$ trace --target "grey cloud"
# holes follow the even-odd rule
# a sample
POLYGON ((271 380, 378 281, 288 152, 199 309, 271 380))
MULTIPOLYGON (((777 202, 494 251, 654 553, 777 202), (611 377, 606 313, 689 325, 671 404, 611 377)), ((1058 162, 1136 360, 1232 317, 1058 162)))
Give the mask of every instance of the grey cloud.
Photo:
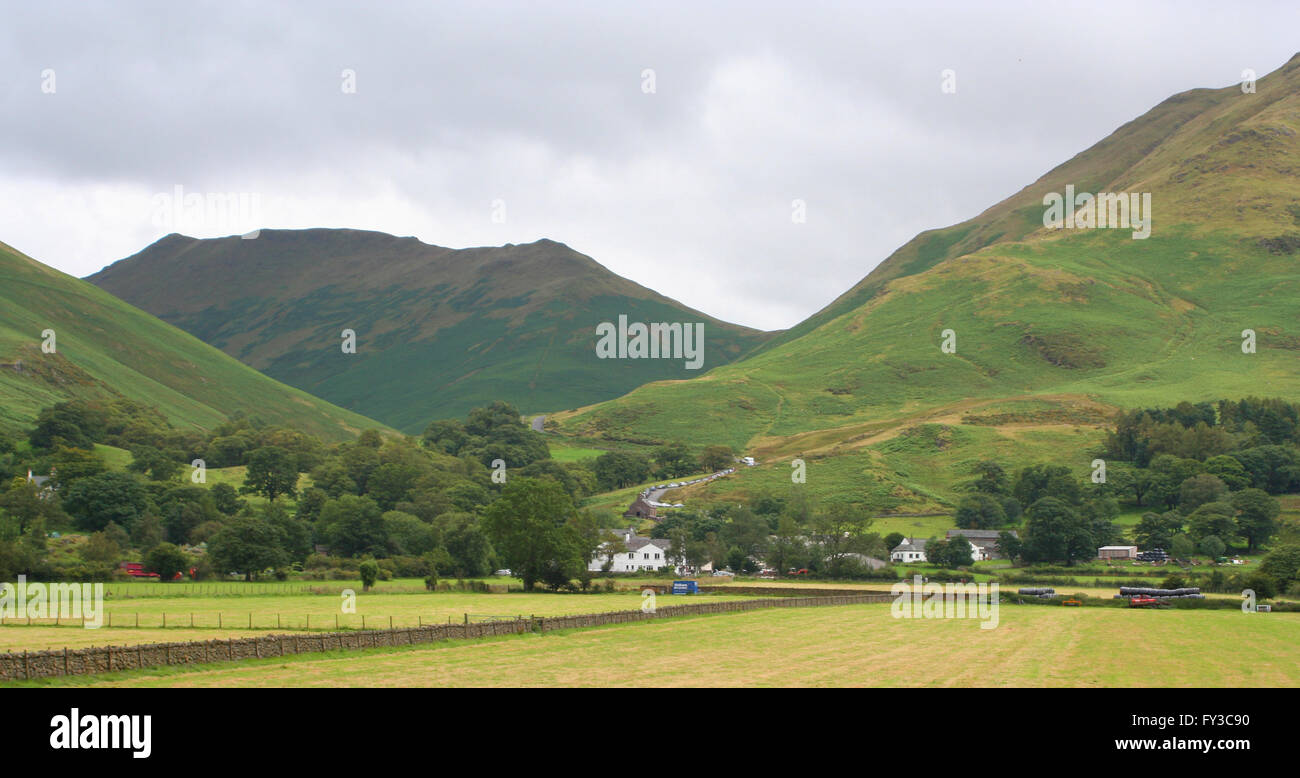
POLYGON ((266 227, 350 226, 380 229, 454 247, 554 238, 593 256, 613 270, 719 317, 762 328, 789 327, 835 298, 915 233, 973 216, 1178 90, 1232 84, 1247 66, 1263 75, 1296 53, 1291 35, 1300 13, 1292 4, 1095 3, 1085 14, 1076 6, 1024 2, 987 4, 713 3, 311 3, 221 3, 13 3, 0 30, 0 239, 73 274, 85 275, 163 235, 139 203, 180 183, 191 191, 254 191, 264 194, 266 227), (492 224, 488 205, 498 197, 508 201, 509 223, 492 224), (58 93, 41 94, 38 78, 45 67, 57 70, 58 93), (808 224, 790 224, 790 200, 808 201, 808 224), (339 86, 343 68, 356 69, 358 92, 344 96, 339 86), (957 71, 957 94, 939 93, 943 68, 957 71), (644 68, 656 70, 656 93, 640 90, 644 68))

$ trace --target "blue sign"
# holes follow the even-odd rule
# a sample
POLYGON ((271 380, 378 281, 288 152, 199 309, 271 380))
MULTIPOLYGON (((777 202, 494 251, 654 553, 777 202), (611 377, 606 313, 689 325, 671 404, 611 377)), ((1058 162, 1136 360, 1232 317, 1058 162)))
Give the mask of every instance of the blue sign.
POLYGON ((673 581, 672 594, 698 594, 698 585, 696 581, 673 581))

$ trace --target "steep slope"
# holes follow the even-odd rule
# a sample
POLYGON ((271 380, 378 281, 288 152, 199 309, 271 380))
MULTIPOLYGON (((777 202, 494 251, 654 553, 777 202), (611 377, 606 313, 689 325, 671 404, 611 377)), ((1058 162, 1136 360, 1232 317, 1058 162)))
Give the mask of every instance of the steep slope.
MULTIPOLYGON (((1063 428, 1102 422, 1115 407, 1249 395, 1292 395, 1300 391, 1300 131, 1300 62, 1299 55, 1246 94, 1237 86, 1178 94, 969 222, 921 234, 823 311, 744 358, 693 381, 647 385, 615 401, 556 417, 565 432, 630 440, 683 438, 700 443, 726 442, 770 458, 858 454, 927 422, 974 426, 1039 424, 1063 428), (1134 240, 1129 229, 1045 229, 1043 196, 1069 186, 1080 192, 1150 192, 1154 216, 1150 238, 1134 240), (1242 353, 1242 331, 1255 330, 1258 353, 1242 353), (956 354, 941 351, 943 332, 956 332, 956 354)), ((1061 459, 1083 461, 1090 438, 1058 439, 1061 459)))
POLYGON ((12 428, 27 426, 41 408, 66 399, 125 397, 158 407, 177 426, 209 428, 239 410, 271 422, 289 424, 328 440, 346 440, 366 428, 383 429, 383 425, 274 381, 183 332, 93 286, 38 262, 0 243, 0 425, 12 428), (53 354, 42 350, 45 330, 54 330, 53 354))
POLYGON ((685 378, 732 360, 767 338, 766 334, 713 319, 614 274, 586 256, 548 239, 525 245, 454 250, 375 232, 328 229, 295 231, 263 230, 256 239, 227 238, 202 241, 173 234, 86 279, 144 308, 270 376, 413 433, 433 419, 458 416, 486 400, 505 399, 525 411, 571 408, 617 396, 651 380, 685 378), (595 351, 597 324, 617 321, 621 314, 631 322, 705 322, 705 366, 688 371, 682 359, 598 359, 595 351), (357 333, 356 354, 343 354, 340 335, 345 328, 357 333))
MULTIPOLYGON (((1132 181, 1131 170, 1172 158, 1195 165, 1203 147, 1223 139, 1230 146, 1242 138, 1219 131, 1254 114, 1264 114, 1273 104, 1293 95, 1292 86, 1300 63, 1299 54, 1265 80, 1267 87, 1247 96, 1237 85, 1220 89, 1193 89, 1170 97, 1140 117, 1124 125, 1103 140, 1043 175, 1039 180, 968 220, 945 228, 924 231, 898 249, 861 281, 812 317, 769 340, 758 350, 767 350, 796 339, 832 319, 864 304, 895 278, 922 272, 945 260, 966 255, 990 245, 1018 241, 1043 228, 1043 194, 1062 191, 1067 182, 1082 192, 1114 191, 1121 182, 1132 181)), ((1201 159, 1199 175, 1208 172, 1201 159)))

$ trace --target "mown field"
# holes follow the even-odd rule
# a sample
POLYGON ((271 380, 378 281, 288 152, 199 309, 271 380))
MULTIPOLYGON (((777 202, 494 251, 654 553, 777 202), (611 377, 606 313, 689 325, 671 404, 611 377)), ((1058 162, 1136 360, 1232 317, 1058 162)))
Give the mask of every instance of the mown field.
POLYGON ((602 686, 867 686, 1182 687, 1300 686, 1300 614, 1243 614, 1238 611, 1142 611, 1002 606, 998 628, 982 631, 977 620, 894 619, 884 604, 746 612, 387 650, 325 654, 53 680, 40 685, 212 687, 252 686, 479 687, 602 686))

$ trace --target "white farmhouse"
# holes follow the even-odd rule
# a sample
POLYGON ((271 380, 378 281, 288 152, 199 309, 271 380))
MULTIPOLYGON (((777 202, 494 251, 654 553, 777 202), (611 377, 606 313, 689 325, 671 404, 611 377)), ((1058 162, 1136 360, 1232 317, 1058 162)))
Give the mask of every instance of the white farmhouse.
POLYGON ((612 562, 609 572, 631 572, 654 571, 673 564, 670 560, 671 542, 665 539, 649 538, 636 535, 634 529, 630 528, 620 532, 622 543, 626 550, 613 553, 611 559, 607 544, 603 544, 589 563, 589 572, 601 572, 607 560, 612 562))
POLYGON ((926 539, 906 538, 891 551, 891 561, 895 563, 924 563, 928 560, 925 553, 926 539))

